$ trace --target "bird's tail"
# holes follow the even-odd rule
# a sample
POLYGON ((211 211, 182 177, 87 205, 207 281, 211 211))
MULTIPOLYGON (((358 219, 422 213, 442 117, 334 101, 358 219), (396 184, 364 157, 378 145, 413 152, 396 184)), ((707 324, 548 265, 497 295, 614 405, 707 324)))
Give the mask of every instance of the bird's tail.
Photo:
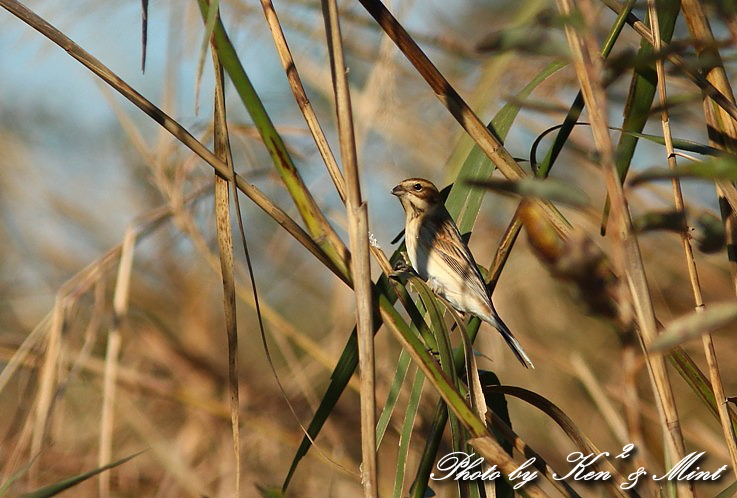
POLYGON ((534 369, 534 365, 519 343, 506 325, 496 313, 494 312, 493 321, 488 322, 498 330, 519 361, 527 368, 531 368, 534 369))

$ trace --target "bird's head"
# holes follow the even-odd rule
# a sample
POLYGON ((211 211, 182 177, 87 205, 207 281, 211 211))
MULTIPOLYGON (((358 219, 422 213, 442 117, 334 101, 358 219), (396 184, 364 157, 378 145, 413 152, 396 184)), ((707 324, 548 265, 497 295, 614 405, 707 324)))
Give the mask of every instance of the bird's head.
POLYGON ((398 197, 406 213, 421 214, 442 203, 442 198, 440 193, 433 183, 425 179, 419 178, 411 178, 402 181, 391 190, 392 194, 398 197))

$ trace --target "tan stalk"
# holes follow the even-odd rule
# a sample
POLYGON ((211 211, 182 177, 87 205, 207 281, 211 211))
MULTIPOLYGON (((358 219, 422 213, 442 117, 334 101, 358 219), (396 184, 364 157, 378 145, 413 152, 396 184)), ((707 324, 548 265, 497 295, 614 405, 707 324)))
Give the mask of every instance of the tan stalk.
MULTIPOLYGON (((49 328, 43 364, 40 374, 39 385, 39 393, 37 397, 36 409, 31 442, 31 455, 36 455, 40 453, 45 435, 47 423, 51 408, 56 382, 56 372, 60 354, 62 335, 66 310, 66 297, 60 292, 57 296, 52 314, 51 324, 49 328)), ((29 484, 35 485, 38 474, 38 459, 29 470, 29 484)))
MULTIPOLYGON (((623 275, 628 286, 635 311, 640 335, 647 361, 665 440, 667 462, 676 462, 683 458, 685 451, 677 410, 663 354, 649 354, 648 347, 657 336, 656 322, 643 264, 637 239, 632 232, 631 220, 623 190, 615 165, 612 144, 608 129, 607 104, 606 97, 602 84, 602 62, 592 30, 595 25, 595 15, 590 0, 582 0, 574 5, 573 0, 557 0, 558 7, 562 15, 569 17, 580 11, 585 25, 588 29, 583 34, 570 24, 566 24, 565 31, 572 54, 573 62, 590 118, 592 134, 599 154, 607 191, 612 202, 612 216, 617 230, 612 231, 615 246, 621 250, 614 254, 617 272, 623 275)), ((693 495, 689 485, 681 483, 678 487, 680 493, 685 496, 693 495)))
POLYGON ((334 89, 342 160, 346 178, 346 205, 348 218, 351 253, 351 270, 356 303, 356 313, 359 359, 361 416, 362 466, 361 472, 364 496, 368 498, 378 496, 377 466, 375 429, 376 424, 375 374, 372 293, 370 266, 367 204, 362 202, 350 96, 345 65, 337 4, 335 0, 323 0, 322 4, 330 57, 334 89))
MULTIPOLYGON (((215 173, 215 211, 221 275, 223 286, 224 314, 228 352, 228 371, 230 398, 231 424, 233 448, 235 460, 235 496, 240 496, 241 469, 240 432, 240 405, 238 367, 238 356, 237 313, 232 233, 229 197, 229 177, 224 177, 215 173)), ((225 96, 223 71, 214 44, 211 51, 215 81, 214 124, 214 143, 216 155, 229 166, 232 174, 233 168, 226 117, 225 96)))
MULTIPOLYGON (((701 6, 692 0, 683 0, 682 5, 684 17, 694 40, 697 52, 715 62, 711 68, 707 70, 706 78, 734 104, 734 96, 717 48, 711 44, 715 43, 710 27, 701 6)), ((711 334, 704 334, 702 338, 712 387, 723 434, 729 454, 733 472, 737 477, 737 443, 731 422, 713 341, 711 334)), ((705 97, 704 102, 707 125, 720 133, 723 138, 718 142, 710 134, 710 142, 715 146, 733 153, 737 151, 737 122, 711 99, 705 97)), ((696 309, 701 311, 704 306, 692 251, 686 231, 682 235, 684 250, 692 284, 696 309)), ((673 179, 676 208, 683 211, 683 202, 677 177, 673 179)), ((734 183, 720 180, 717 184, 718 193, 734 192, 734 183)), ((670 140, 670 130, 666 134, 665 122, 668 113, 664 111, 664 133, 667 147, 670 140)), ((730 214, 727 219, 729 229, 735 210, 735 205, 730 202, 730 214)), ((675 159, 672 155, 672 143, 668 149, 670 166, 675 168, 675 159)), ((662 65, 662 61, 658 61, 659 82, 664 77, 662 65)), ((736 261, 731 261, 734 282, 737 289, 737 274, 734 267, 736 261)), ((665 101, 665 87, 663 82, 661 104, 665 101)), ((655 23, 652 30, 658 30, 655 23)))
POLYGON ((262 7, 278 53, 296 101, 302 112, 321 156, 326 165, 329 174, 343 202, 346 202, 345 182, 312 106, 306 94, 278 18, 271 0, 261 0, 262 7))
MULTIPOLYGON (((114 425, 114 414, 116 398, 118 359, 122 342, 121 328, 127 314, 131 275, 136 237, 136 230, 131 226, 126 231, 122 246, 118 273, 113 298, 113 321, 108 335, 103 384, 103 394, 98 463, 99 467, 110 464, 112 455, 112 440, 114 425)), ((106 498, 110 496, 110 472, 104 472, 100 474, 98 485, 98 492, 101 497, 106 498)))
POLYGON ((0 392, 1 394, 9 381, 14 375, 18 369, 26 360, 29 355, 45 337, 45 333, 52 323, 54 319, 55 306, 52 311, 46 314, 26 336, 23 341, 9 360, 8 360, 0 373, 0 392))
MULTIPOLYGON (((623 384, 621 394, 628 434, 628 441, 634 444, 636 448, 643 449, 633 455, 633 467, 637 468, 646 466, 650 456, 644 439, 641 408, 642 402, 638 388, 638 374, 643 364, 637 350, 637 345, 633 342, 623 345, 621 357, 623 376, 623 384)), ((654 494, 654 483, 646 480, 644 486, 648 494, 654 494)))
POLYGON ((619 444, 625 445, 628 443, 627 430, 624 420, 605 393, 599 381, 596 377, 594 373, 581 355, 577 352, 570 355, 570 363, 576 375, 586 390, 604 419, 619 444))
MULTIPOLYGON (((25 448, 27 447, 32 436, 34 420, 29 415, 26 419, 18 435, 17 441, 12 451, 7 453, 5 457, 6 459, 3 468, 3 483, 10 477, 13 470, 17 469, 22 463, 27 461, 27 457, 25 455, 25 448)), ((41 357, 37 363, 33 365, 36 367, 41 363, 41 357)), ((33 470, 32 465, 29 472, 33 470)), ((29 481, 33 479, 29 477, 29 481)))
MULTIPOLYGON (((342 201, 346 203, 345 180, 314 111, 307 96, 295 64, 275 10, 270 0, 261 0, 262 6, 277 50, 295 99, 305 119, 311 134, 331 178, 342 201)), ((390 274, 392 269, 388 259, 381 249, 372 245, 370 249, 385 274, 390 274)))

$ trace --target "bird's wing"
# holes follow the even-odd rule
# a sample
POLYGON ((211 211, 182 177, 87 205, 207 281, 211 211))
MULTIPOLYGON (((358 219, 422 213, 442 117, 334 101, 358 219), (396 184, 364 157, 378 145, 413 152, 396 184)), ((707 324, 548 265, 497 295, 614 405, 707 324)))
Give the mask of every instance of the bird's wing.
POLYGON ((471 253, 462 239, 458 229, 447 211, 443 209, 442 211, 435 213, 424 220, 420 233, 420 244, 432 245, 432 251, 454 275, 473 291, 477 292, 481 296, 488 297, 488 292, 485 286, 481 275, 471 253))

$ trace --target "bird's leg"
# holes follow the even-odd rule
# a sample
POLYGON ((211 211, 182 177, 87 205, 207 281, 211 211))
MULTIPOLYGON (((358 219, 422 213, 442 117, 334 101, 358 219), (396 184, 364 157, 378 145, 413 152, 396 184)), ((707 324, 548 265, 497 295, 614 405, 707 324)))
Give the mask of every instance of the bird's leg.
POLYGON ((444 287, 440 281, 434 277, 428 279, 427 283, 430 289, 434 294, 442 299, 444 287))
MULTIPOLYGON (((397 280, 401 280, 402 278, 411 276, 417 274, 409 263, 407 262, 405 256, 394 265, 392 273, 389 274, 389 277, 397 280)), ((404 254, 401 255, 404 256, 404 254)))

